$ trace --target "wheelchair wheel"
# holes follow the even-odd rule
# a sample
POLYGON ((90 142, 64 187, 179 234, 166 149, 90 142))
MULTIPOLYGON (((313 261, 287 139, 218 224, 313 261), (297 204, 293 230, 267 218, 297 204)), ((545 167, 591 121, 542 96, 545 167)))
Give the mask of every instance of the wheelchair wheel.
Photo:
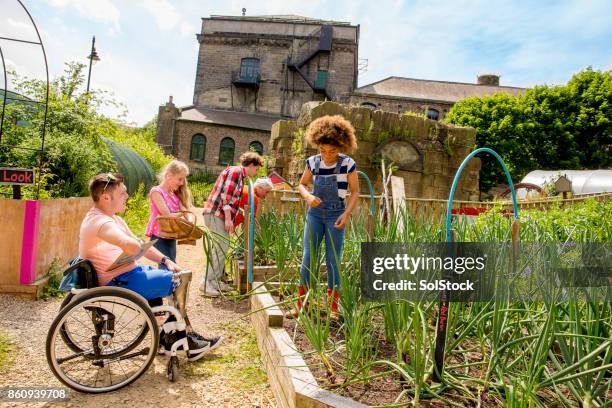
POLYGON ((175 382, 178 378, 179 372, 179 368, 178 359, 176 356, 172 356, 169 360, 167 370, 167 376, 170 382, 175 382))
POLYGON ((69 292, 68 292, 61 304, 60 306, 60 310, 64 308, 75 296, 73 293, 69 292))
MULTIPOLYGON (((73 351, 78 353, 86 350, 91 347, 90 339, 86 339, 80 338, 73 333, 76 329, 70 325, 71 322, 65 322, 60 328, 60 335, 65 344, 73 351)), ((113 351, 112 354, 106 355, 107 358, 112 358, 116 354, 121 354, 130 350, 139 344, 142 339, 148 334, 148 325, 143 325, 141 331, 136 333, 133 341, 125 341, 126 347, 123 349, 113 351)), ((60 310, 70 303, 75 296, 73 293, 68 293, 60 306, 60 310)), ((72 322, 77 324, 77 327, 81 325, 77 322, 72 322)))
POLYGON ((62 308, 50 327, 46 342, 46 354, 48 363, 54 375, 65 385, 78 391, 92 393, 101 393, 115 390, 125 386, 136 380, 149 368, 158 350, 159 334, 156 320, 146 300, 134 292, 126 289, 113 287, 98 287, 86 291, 76 296, 62 308), (62 335, 62 329, 70 328, 68 337, 76 341, 76 350, 67 343, 62 335))

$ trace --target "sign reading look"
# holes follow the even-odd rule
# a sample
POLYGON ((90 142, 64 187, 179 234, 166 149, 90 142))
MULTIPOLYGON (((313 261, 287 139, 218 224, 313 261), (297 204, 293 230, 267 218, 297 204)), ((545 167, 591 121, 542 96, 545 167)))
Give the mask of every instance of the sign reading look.
POLYGON ((35 185, 35 174, 33 169, 7 168, 0 167, 0 184, 25 185, 35 185))

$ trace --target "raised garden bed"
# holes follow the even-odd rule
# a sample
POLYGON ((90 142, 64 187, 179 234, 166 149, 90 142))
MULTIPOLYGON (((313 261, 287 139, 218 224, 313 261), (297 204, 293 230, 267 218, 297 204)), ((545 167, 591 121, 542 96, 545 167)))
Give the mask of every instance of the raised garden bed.
POLYGON ((319 387, 315 378, 293 342, 283 326, 283 313, 262 283, 254 283, 254 290, 251 296, 251 320, 256 332, 258 345, 271 386, 280 407, 306 407, 310 408, 327 407, 365 407, 367 406, 319 387))
MULTIPOLYGON (((278 305, 283 303, 287 306, 296 293, 297 267, 283 268, 280 273, 272 266, 254 268, 255 281, 265 280, 266 289, 258 288, 252 299, 253 310, 262 310, 252 315, 269 375, 282 406, 294 406, 307 392, 296 392, 296 384, 308 384, 307 389, 323 389, 336 395, 350 398, 351 404, 435 406, 512 406, 519 402, 535 406, 604 406, 612 397, 610 319, 610 301, 574 299, 552 303, 526 302, 451 303, 449 314, 442 381, 435 381, 436 326, 439 308, 437 301, 413 302, 404 301, 376 302, 364 300, 360 290, 359 244, 365 241, 364 229, 357 225, 348 232, 344 248, 340 299, 344 324, 328 324, 326 317, 326 278, 320 273, 318 284, 312 282, 309 293, 311 309, 296 322, 284 320, 278 305), (276 301, 268 291, 280 296, 281 301, 276 301)), ((549 213, 531 212, 521 224, 521 238, 531 242, 611 242, 609 215, 610 203, 591 202, 574 209, 559 209, 549 213)), ((390 219, 387 228, 377 227, 376 242, 414 242, 435 243, 444 238, 444 225, 436 223, 418 223, 407 215, 390 219), (395 227, 404 225, 402 232, 395 227)), ((457 240, 463 242, 502 242, 510 240, 512 220, 497 213, 491 212, 481 216, 477 222, 457 229, 457 240)), ((268 265, 282 259, 282 265, 295 265, 299 260, 300 252, 284 229, 273 230, 271 226, 261 247, 274 250, 263 253, 257 261, 268 265)), ((288 225, 290 220, 269 218, 269 225, 288 225)), ((246 283, 245 268, 235 268, 244 271, 242 282, 246 283)))
MULTIPOLYGON (((280 277, 276 265, 253 265, 253 282, 257 282, 266 283, 269 289, 272 289, 280 283, 280 277)), ((247 270, 245 262, 241 260, 234 260, 233 270, 234 272, 234 284, 240 291, 240 293, 247 293, 247 270)), ((327 279, 327 269, 325 265, 321 265, 320 270, 320 275, 322 280, 327 279)), ((285 267, 285 271, 294 270, 297 277, 298 264, 290 267, 285 267)))

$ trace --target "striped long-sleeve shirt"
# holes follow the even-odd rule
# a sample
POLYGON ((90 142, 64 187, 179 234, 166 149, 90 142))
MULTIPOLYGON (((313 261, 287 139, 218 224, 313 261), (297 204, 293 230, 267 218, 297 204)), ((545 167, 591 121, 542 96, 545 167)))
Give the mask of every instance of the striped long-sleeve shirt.
POLYGON ((224 220, 225 218, 224 208, 229 208, 232 222, 238 213, 243 187, 243 180, 246 175, 246 169, 241 166, 230 166, 224 170, 217 179, 214 187, 208 198, 203 213, 210 213, 224 220))

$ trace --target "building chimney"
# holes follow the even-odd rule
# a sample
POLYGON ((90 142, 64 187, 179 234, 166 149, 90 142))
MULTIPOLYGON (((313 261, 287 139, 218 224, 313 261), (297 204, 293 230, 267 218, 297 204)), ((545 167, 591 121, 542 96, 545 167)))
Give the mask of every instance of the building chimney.
POLYGON ((168 102, 164 105, 159 106, 157 122, 156 141, 164 150, 166 154, 173 154, 172 147, 174 144, 174 128, 173 123, 180 115, 178 108, 174 105, 172 96, 170 96, 168 102))
POLYGON ((481 75, 477 75, 477 83, 478 85, 499 86, 499 81, 500 77, 499 75, 491 74, 485 74, 481 75))

